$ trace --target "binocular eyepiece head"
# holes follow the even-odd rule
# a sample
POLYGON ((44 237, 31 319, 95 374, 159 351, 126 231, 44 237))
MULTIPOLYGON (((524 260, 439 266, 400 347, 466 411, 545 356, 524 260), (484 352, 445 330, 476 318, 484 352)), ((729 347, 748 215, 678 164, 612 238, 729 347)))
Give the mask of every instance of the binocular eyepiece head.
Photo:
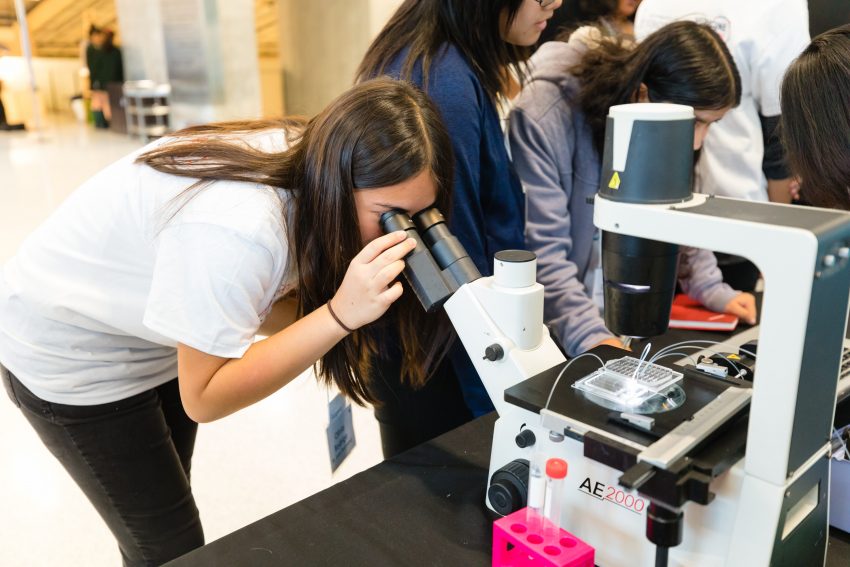
POLYGON ((416 248, 405 257, 404 275, 425 309, 430 312, 438 308, 461 286, 481 277, 478 270, 459 241, 450 231, 443 215, 436 207, 430 207, 417 213, 411 218, 406 212, 395 209, 382 214, 379 221, 382 229, 385 233, 402 230, 417 242, 416 248))
MULTIPOLYGON (((404 211, 397 209, 390 210, 382 214, 379 221, 382 229, 385 233, 401 230, 407 231, 414 230, 423 235, 427 235, 431 234, 430 230, 437 225, 441 224, 445 225, 446 221, 442 213, 435 207, 430 207, 411 216, 404 211)), ((437 231, 444 236, 452 236, 447 227, 444 226, 442 230, 437 231)), ((429 239, 433 241, 439 240, 434 233, 429 239)))

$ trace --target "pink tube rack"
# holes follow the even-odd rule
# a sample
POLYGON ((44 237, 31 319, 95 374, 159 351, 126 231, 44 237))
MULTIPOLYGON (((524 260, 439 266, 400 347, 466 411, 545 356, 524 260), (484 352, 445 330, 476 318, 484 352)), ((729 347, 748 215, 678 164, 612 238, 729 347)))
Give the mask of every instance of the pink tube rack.
POLYGON ((494 522, 493 531, 493 567, 594 567, 594 548, 565 530, 546 530, 546 525, 551 526, 549 520, 539 515, 534 524, 539 529, 531 530, 527 522, 528 514, 535 513, 524 508, 494 522))

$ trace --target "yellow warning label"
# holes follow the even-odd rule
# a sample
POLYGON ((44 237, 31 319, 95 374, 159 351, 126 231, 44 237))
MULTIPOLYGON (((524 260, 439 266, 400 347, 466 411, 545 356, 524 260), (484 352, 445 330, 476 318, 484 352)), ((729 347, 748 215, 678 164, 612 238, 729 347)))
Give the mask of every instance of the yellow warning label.
POLYGON ((619 172, 615 171, 608 185, 609 188, 612 189, 618 190, 620 185, 620 181, 619 172))

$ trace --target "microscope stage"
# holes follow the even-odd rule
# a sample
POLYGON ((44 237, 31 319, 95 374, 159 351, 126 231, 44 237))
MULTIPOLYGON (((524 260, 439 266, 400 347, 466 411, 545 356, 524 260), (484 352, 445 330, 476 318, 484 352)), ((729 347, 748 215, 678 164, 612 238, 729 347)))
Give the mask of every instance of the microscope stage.
MULTIPOLYGON (((619 450, 627 449, 634 457, 640 452, 634 445, 646 448, 681 424, 690 420, 698 412, 729 388, 742 387, 725 380, 711 377, 692 369, 670 364, 658 363, 685 375, 678 385, 684 393, 684 399, 679 407, 648 415, 655 421, 649 431, 622 418, 620 410, 606 407, 588 397, 584 392, 572 387, 573 383, 591 374, 599 368, 599 363, 594 357, 585 357, 575 361, 561 378, 552 397, 548 410, 572 420, 587 425, 589 430, 602 431, 614 442, 620 441, 619 450)), ((696 447, 690 458, 702 461, 701 469, 713 476, 726 468, 744 453, 748 411, 743 410, 709 437, 707 441, 696 447)), ((531 412, 540 413, 544 407, 553 385, 564 365, 560 365, 505 390, 505 400, 531 412)), ((600 346, 591 351, 605 361, 621 358, 626 354, 623 350, 608 346, 600 346)), ((594 443, 604 442, 602 435, 593 435, 594 443)), ((568 435, 575 437, 572 432, 564 431, 568 435)))

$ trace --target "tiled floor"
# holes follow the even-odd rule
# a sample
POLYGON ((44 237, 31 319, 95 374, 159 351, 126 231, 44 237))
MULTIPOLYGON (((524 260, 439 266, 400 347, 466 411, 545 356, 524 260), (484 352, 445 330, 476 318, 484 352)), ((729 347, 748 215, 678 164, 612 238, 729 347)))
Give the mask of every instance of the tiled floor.
MULTIPOLYGON (((200 426, 193 467, 193 487, 209 542, 282 508, 380 461, 378 428, 370 410, 354 407, 354 424, 358 445, 334 475, 330 471, 326 438, 328 395, 308 373, 269 398, 221 421, 200 426)), ((40 442, 19 412, 0 393, 0 566, 42 566, 91 567, 120 565, 120 557, 112 537, 80 491, 40 442)), ((110 132, 100 132, 55 117, 42 135, 0 132, 0 264, 11 256, 22 239, 58 205, 78 184, 107 164, 139 147, 140 143, 110 132)))

